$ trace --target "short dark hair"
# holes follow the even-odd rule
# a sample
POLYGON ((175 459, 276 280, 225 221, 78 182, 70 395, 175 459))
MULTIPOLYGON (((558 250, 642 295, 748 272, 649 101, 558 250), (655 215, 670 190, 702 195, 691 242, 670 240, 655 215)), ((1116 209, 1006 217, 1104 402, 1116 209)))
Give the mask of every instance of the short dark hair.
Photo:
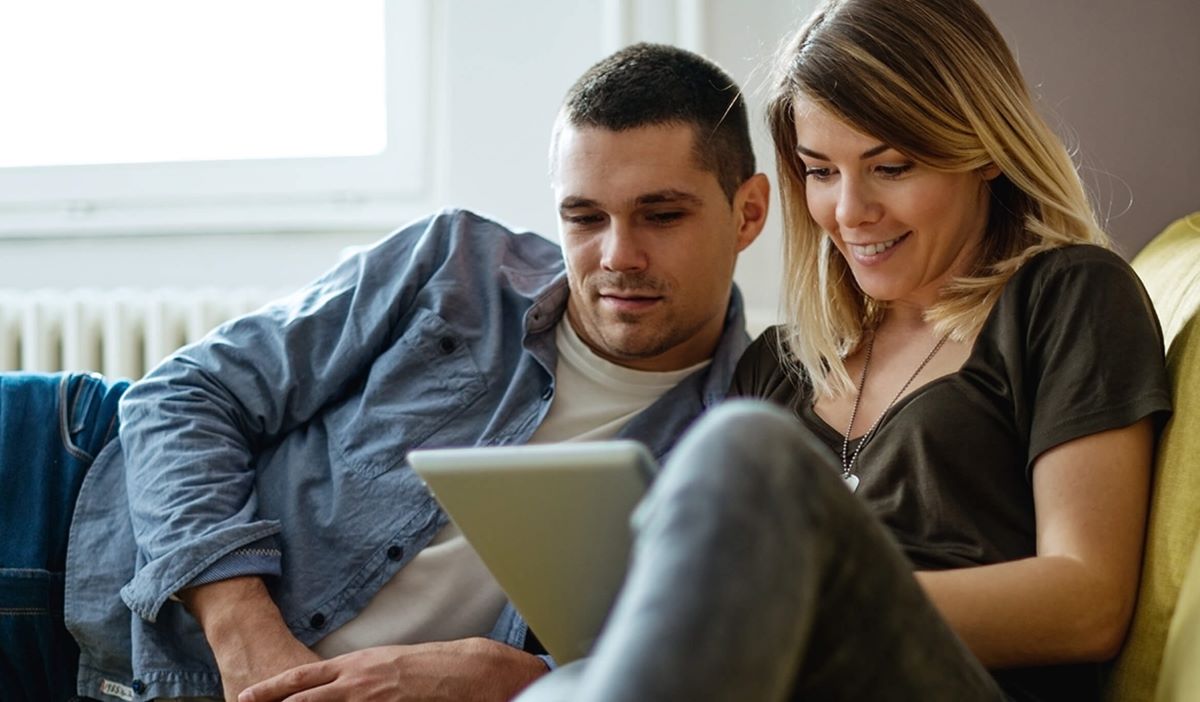
POLYGON ((568 91, 555 127, 551 153, 553 158, 557 148, 558 136, 563 126, 598 127, 614 131, 665 124, 687 124, 695 129, 695 152, 700 166, 715 174, 722 189, 731 202, 738 188, 755 173, 755 159, 750 138, 745 100, 737 83, 716 64, 692 52, 668 45, 639 43, 618 51, 590 67, 568 91))

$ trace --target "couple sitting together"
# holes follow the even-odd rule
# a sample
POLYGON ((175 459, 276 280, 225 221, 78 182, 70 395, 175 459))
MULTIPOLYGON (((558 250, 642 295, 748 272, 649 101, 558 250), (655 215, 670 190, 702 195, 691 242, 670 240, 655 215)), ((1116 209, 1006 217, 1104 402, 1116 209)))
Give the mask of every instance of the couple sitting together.
POLYGON ((90 374, 0 374, 0 649, 4 699, 453 700, 1083 700, 1098 696, 1098 666, 1120 648, 1136 596, 1155 436, 1171 409, 1157 320, 1134 272, 1110 249, 1064 145, 1042 121, 1003 38, 973 0, 827 0, 778 54, 768 102, 784 219, 784 321, 750 344, 732 275, 738 254, 758 237, 768 213, 769 179, 756 170, 740 88, 713 63, 678 48, 639 44, 592 66, 568 92, 552 134, 551 169, 562 247, 465 211, 447 211, 406 226, 294 294, 219 328, 131 385, 90 374), (404 459, 411 448, 556 442, 613 437, 639 439, 666 465, 634 517, 635 547, 626 582, 591 656, 558 669, 404 459))

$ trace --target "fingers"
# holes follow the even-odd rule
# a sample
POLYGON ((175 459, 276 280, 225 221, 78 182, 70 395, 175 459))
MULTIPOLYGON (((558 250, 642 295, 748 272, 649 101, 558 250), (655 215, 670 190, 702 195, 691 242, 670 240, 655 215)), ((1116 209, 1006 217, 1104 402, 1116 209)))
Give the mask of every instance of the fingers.
POLYGON ((238 697, 238 702, 279 702, 292 695, 330 683, 337 678, 337 669, 326 661, 320 661, 293 668, 245 689, 238 697))

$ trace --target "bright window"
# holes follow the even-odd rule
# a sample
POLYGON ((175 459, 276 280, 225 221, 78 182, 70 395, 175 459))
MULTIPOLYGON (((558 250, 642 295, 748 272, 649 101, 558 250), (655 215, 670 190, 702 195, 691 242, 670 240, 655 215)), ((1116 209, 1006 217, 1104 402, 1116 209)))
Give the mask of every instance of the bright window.
POLYGON ((0 4, 0 151, 0 235, 18 236, 50 231, 220 230, 373 226, 375 218, 394 224, 394 211, 419 194, 425 182, 429 30, 428 10, 424 2, 371 0, 42 0, 0 4))

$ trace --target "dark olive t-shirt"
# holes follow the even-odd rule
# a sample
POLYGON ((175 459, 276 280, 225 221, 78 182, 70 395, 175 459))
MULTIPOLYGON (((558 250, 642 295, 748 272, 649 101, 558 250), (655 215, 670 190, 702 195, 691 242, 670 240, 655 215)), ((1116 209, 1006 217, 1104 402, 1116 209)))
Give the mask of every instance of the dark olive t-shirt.
MULTIPOLYGON (((861 482, 856 493, 888 528, 916 569, 936 570, 997 563, 1036 555, 1036 527, 1031 480, 1032 464, 1044 451, 1070 440, 1155 416, 1158 428, 1171 409, 1161 333, 1150 302, 1135 273, 1118 255, 1099 247, 1080 245, 1053 250, 1032 258, 1009 280, 982 328, 966 361, 960 371, 928 382, 894 404, 854 463, 861 482)), ((730 395, 764 398, 789 408, 840 458, 842 434, 814 413, 811 384, 784 369, 779 360, 778 330, 772 327, 745 351, 735 375, 730 395)), ((1000 673, 996 676, 1017 699, 1085 699, 1096 696, 1096 666, 1060 666, 1000 673)))

